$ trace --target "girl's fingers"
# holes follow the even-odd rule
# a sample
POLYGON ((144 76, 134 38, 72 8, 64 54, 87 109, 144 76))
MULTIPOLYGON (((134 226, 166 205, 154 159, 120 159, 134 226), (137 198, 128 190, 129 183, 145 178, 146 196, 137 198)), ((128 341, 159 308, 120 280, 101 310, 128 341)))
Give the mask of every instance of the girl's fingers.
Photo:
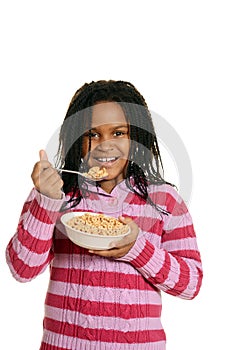
POLYGON ((48 161, 48 157, 45 151, 46 150, 40 150, 39 153, 40 161, 44 160, 48 161))
POLYGON ((43 171, 40 175, 41 176, 32 177, 34 184, 35 188, 41 193, 51 198, 58 199, 62 198, 61 197, 63 182, 61 178, 56 171, 52 168, 48 168, 43 171))
POLYGON ((40 150, 39 153, 40 160, 36 163, 33 169, 32 176, 32 178, 35 178, 40 177, 43 171, 51 167, 51 163, 48 160, 48 158, 46 152, 44 150, 40 150))
POLYGON ((43 170, 48 168, 51 167, 51 163, 49 162, 48 157, 45 151, 44 150, 40 150, 39 153, 40 161, 38 163, 41 169, 39 170, 42 170, 43 172, 43 170))
POLYGON ((122 223, 127 224, 130 228, 131 232, 128 235, 124 237, 119 241, 110 243, 110 248, 115 248, 119 249, 132 244, 136 239, 138 235, 139 231, 139 229, 136 223, 129 217, 119 217, 119 219, 122 223))
POLYGON ((40 160, 42 161, 37 162, 34 166, 31 176, 33 180, 33 181, 37 179, 38 178, 39 178, 43 175, 44 177, 45 173, 44 175, 45 170, 49 169, 51 166, 51 165, 48 161, 44 160, 40 160))
POLYGON ((57 171, 53 168, 51 164, 48 160, 47 154, 44 150, 40 150, 39 153, 40 159, 35 165, 31 176, 35 187, 38 191, 54 199, 61 198, 61 191, 63 186, 63 182, 57 171))
POLYGON ((134 244, 134 242, 131 243, 120 248, 114 248, 107 250, 99 250, 97 251, 93 250, 89 250, 89 253, 97 255, 104 257, 111 258, 118 258, 122 257, 127 254, 134 244))
POLYGON ((128 224, 126 225, 130 226, 131 230, 134 229, 135 226, 137 226, 135 222, 129 217, 125 217, 121 216, 119 217, 119 221, 120 221, 124 224, 128 224))
POLYGON ((51 167, 44 171, 45 176, 43 176, 43 182, 49 186, 55 186, 57 184, 63 184, 63 182, 60 176, 56 170, 51 167))
POLYGON ((37 185, 42 186, 47 185, 45 186, 50 186, 54 184, 58 181, 62 179, 61 178, 56 170, 51 167, 52 166, 46 167, 42 163, 42 167, 40 167, 38 172, 34 179, 37 183, 37 185))
POLYGON ((121 248, 126 246, 130 244, 136 240, 136 234, 134 233, 130 233, 130 234, 124 237, 119 241, 110 243, 110 248, 121 248))

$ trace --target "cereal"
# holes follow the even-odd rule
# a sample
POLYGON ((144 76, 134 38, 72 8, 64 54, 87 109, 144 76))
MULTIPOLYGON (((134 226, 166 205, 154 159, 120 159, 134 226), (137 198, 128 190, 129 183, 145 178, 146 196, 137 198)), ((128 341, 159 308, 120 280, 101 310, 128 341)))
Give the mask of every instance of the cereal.
POLYGON ((109 236, 114 236, 121 235, 127 233, 129 228, 128 225, 122 223, 118 220, 113 217, 105 216, 107 215, 101 214, 94 215, 87 213, 71 218, 66 224, 74 229, 92 234, 102 235, 109 236))
POLYGON ((101 168, 96 166, 97 167, 94 167, 90 168, 88 172, 83 174, 85 175, 85 176, 93 179, 97 179, 97 180, 108 176, 108 174, 105 167, 101 168))

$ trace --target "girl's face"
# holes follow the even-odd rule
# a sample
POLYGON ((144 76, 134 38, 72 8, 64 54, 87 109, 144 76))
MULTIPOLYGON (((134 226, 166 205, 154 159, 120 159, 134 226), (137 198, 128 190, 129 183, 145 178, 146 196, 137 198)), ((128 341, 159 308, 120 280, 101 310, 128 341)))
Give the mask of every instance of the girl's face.
POLYGON ((130 146, 129 127, 122 109, 118 103, 112 102, 103 102, 95 105, 93 107, 91 130, 86 133, 83 138, 83 145, 82 150, 84 159, 88 160, 89 167, 97 166, 101 167, 105 167, 108 173, 108 177, 104 180, 100 182, 101 187, 107 192, 110 193, 115 186, 117 184, 125 178, 126 167, 128 162, 128 158, 130 146), (89 136, 91 139, 91 147, 89 153, 89 136))

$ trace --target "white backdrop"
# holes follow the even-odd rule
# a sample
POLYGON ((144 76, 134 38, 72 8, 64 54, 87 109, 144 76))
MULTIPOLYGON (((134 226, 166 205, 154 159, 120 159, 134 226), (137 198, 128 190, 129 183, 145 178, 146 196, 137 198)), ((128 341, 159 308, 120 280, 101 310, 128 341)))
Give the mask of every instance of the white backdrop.
MULTIPOLYGON (((145 97, 150 109, 157 113, 170 123, 184 142, 192 164, 193 179, 192 194, 189 205, 196 229, 204 267, 204 277, 202 289, 198 297, 192 301, 186 301, 163 294, 163 322, 168 338, 167 350, 230 349, 234 346, 230 318, 233 313, 233 303, 232 212, 233 193, 232 176, 233 128, 230 123, 233 117, 234 64, 233 37, 234 29, 232 1, 210 1, 206 0, 188 1, 154 1, 120 0, 116 2, 102 0, 96 1, 56 1, 52 0, 30 1, 8 1, 0 4, 1 62, 0 69, 1 107, 1 198, 0 251, 1 267, 0 271, 1 341, 5 350, 19 349, 30 350, 39 349, 42 331, 43 306, 48 280, 48 271, 30 283, 21 284, 13 280, 5 262, 5 248, 15 230, 22 205, 32 185, 30 176, 33 165, 37 161, 39 149, 43 148, 62 121, 72 95, 83 83, 99 79, 118 79, 131 81, 145 97)), ((178 177, 170 156, 162 145, 166 178, 175 183, 178 177)))

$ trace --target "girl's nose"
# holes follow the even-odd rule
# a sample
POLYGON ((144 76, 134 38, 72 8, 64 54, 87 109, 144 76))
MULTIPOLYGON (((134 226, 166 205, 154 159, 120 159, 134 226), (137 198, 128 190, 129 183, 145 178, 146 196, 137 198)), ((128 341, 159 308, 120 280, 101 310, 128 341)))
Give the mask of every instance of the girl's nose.
POLYGON ((114 140, 112 139, 106 139, 102 141, 101 141, 97 147, 99 150, 104 151, 105 151, 105 152, 113 149, 114 147, 114 140))

